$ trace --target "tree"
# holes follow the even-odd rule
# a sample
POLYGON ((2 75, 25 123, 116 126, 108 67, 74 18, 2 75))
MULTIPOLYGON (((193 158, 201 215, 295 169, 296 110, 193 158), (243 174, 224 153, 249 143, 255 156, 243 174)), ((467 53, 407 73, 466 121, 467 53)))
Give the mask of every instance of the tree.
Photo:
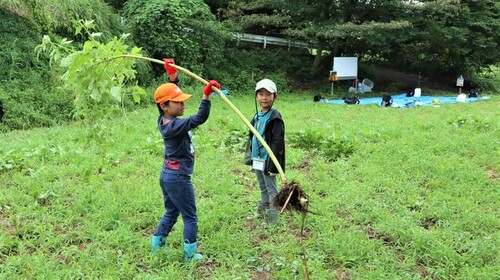
POLYGON ((327 0, 305 1, 294 0, 288 1, 283 0, 275 1, 262 0, 242 2, 234 5, 230 14, 232 19, 241 25, 243 29, 257 31, 275 34, 280 34, 287 37, 306 41, 316 46, 317 53, 310 70, 311 77, 317 73, 321 62, 324 58, 322 54, 324 50, 330 51, 330 58, 336 55, 362 55, 368 52, 375 57, 388 52, 382 47, 388 45, 387 39, 379 35, 378 48, 373 48, 374 43, 370 41, 369 37, 384 33, 391 30, 404 28, 410 25, 408 21, 398 19, 386 10, 400 9, 400 1, 383 0, 367 1, 341 1, 327 0))
POLYGON ((324 58, 321 54, 323 50, 329 51, 329 64, 332 57, 350 55, 362 57, 364 61, 371 61, 375 63, 390 63, 392 67, 422 72, 422 74, 452 77, 459 73, 465 73, 472 76, 480 72, 490 65, 500 62, 499 34, 500 25, 499 14, 500 5, 494 0, 477 1, 471 0, 420 1, 416 0, 372 0, 368 1, 350 0, 341 1, 333 0, 259 0, 231 2, 228 6, 227 17, 244 31, 285 37, 303 40, 315 45, 318 51, 310 70, 312 77, 317 72, 324 58))
POLYGON ((128 28, 136 44, 141 47, 153 58, 161 59, 168 56, 175 58, 177 63, 199 73, 203 73, 208 68, 216 69, 223 62, 225 41, 230 37, 215 19, 214 15, 210 13, 209 8, 200 0, 167 1, 159 0, 144 1, 140 0, 129 0, 124 7, 124 15, 126 19, 128 28))
POLYGON ((456 1, 442 2, 427 1, 414 6, 403 16, 412 22, 413 29, 406 30, 394 34, 395 39, 391 47, 390 57, 398 57, 400 67, 422 72, 430 76, 434 76, 449 79, 451 83, 458 75, 463 74, 474 79, 490 65, 498 64, 500 60, 500 49, 498 45, 500 41, 498 30, 500 29, 499 11, 500 7, 496 1, 490 0, 479 1, 465 0, 460 3, 456 1))

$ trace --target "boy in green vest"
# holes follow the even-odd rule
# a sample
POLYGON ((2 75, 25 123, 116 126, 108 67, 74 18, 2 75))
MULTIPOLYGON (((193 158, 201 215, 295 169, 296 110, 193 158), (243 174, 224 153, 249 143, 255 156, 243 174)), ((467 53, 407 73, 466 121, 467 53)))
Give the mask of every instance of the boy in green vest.
MULTIPOLYGON (((251 122, 253 126, 265 140, 278 161, 283 171, 285 163, 285 142, 284 144, 285 126, 281 114, 273 106, 277 96, 277 88, 275 83, 268 79, 263 79, 256 84, 255 93, 255 100, 260 106, 261 110, 255 114, 251 122)), ((251 165, 253 170, 256 174, 261 194, 261 198, 258 204, 257 213, 248 219, 262 218, 265 214, 265 219, 266 223, 276 223, 278 216, 277 205, 273 205, 273 200, 279 191, 276 182, 276 176, 278 170, 274 163, 270 158, 266 150, 250 130, 247 149, 247 154, 251 155, 250 160, 245 162, 247 165, 251 165)))

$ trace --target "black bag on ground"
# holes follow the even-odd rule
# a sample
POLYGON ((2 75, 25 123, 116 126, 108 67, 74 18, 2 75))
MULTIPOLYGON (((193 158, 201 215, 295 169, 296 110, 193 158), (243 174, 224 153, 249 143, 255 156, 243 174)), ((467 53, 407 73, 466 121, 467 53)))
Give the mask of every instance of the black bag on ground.
POLYGON ((358 98, 354 96, 345 96, 343 97, 344 103, 349 104, 359 104, 360 102, 358 98))
POLYGON ((479 90, 474 88, 475 89, 471 89, 469 92, 468 98, 469 96, 469 98, 474 97, 478 97, 478 94, 479 90))
POLYGON ((384 107, 388 107, 392 105, 393 101, 392 102, 392 97, 389 95, 383 95, 382 97, 382 101, 380 106, 384 107))

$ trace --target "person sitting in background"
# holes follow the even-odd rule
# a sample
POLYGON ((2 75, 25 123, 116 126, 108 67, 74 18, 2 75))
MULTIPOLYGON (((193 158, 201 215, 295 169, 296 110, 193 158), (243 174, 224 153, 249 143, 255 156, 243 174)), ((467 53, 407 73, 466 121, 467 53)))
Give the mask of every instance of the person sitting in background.
POLYGON ((406 92, 406 97, 413 97, 414 95, 414 89, 413 88, 411 89, 410 90, 406 92))
POLYGON ((468 97, 471 98, 471 97, 473 98, 477 98, 479 93, 480 89, 472 88, 474 89, 470 89, 468 97))

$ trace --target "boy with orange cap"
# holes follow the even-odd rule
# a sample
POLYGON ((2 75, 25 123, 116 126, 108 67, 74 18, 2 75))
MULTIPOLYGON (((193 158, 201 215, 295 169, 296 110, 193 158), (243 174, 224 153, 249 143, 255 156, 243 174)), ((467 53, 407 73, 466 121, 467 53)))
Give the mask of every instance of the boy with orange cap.
POLYGON ((184 257, 185 261, 200 260, 204 257, 196 253, 197 245, 198 220, 197 216, 194 189, 191 179, 194 165, 194 147, 192 141, 191 130, 206 122, 209 116, 211 104, 209 99, 209 95, 213 92, 212 87, 221 88, 218 82, 212 80, 203 88, 203 97, 197 113, 185 118, 178 118, 184 114, 185 103, 192 95, 183 93, 178 86, 177 69, 171 65, 175 64, 173 59, 165 59, 165 69, 171 82, 160 85, 153 94, 160 114, 157 123, 164 142, 164 161, 160 177, 160 185, 162 190, 164 204, 166 212, 161 219, 157 228, 151 240, 152 252, 158 251, 160 247, 165 246, 167 238, 177 220, 178 216, 182 215, 184 226, 183 236, 184 240, 184 257))

